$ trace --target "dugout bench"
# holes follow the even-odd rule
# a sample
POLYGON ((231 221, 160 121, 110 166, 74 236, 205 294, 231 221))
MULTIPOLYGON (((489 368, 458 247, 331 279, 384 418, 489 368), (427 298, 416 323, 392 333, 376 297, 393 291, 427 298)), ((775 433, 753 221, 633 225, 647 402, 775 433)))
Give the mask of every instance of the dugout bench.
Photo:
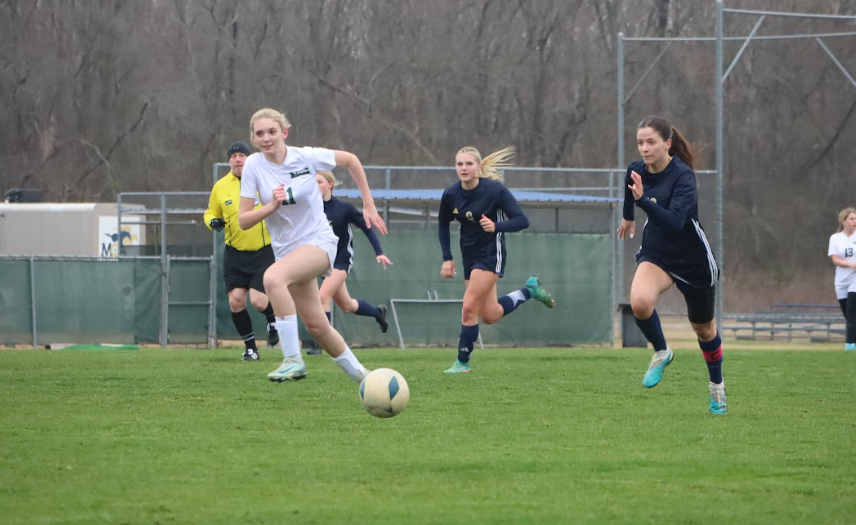
POLYGON ((737 340, 759 340, 782 341, 807 340, 811 342, 836 342, 844 340, 845 322, 837 305, 783 304, 773 304, 770 311, 750 313, 723 314, 722 333, 731 333, 737 340))

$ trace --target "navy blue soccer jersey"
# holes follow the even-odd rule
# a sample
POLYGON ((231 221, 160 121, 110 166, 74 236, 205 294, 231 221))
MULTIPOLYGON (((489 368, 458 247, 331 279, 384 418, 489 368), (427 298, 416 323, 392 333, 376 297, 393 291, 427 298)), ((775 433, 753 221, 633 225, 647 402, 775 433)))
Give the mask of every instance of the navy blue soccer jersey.
POLYGON ((459 181, 446 188, 442 196, 439 210, 438 229, 444 261, 452 260, 449 226, 452 220, 457 220, 460 224, 460 245, 464 259, 494 247, 504 251, 504 232, 513 232, 522 230, 528 227, 529 223, 518 202, 501 181, 481 177, 478 184, 473 190, 465 190, 459 181), (496 223, 496 232, 485 232, 479 221, 483 214, 496 223))
POLYGON ((653 262, 671 274, 673 278, 695 288, 703 288, 713 286, 719 278, 719 271, 711 247, 699 222, 697 185, 694 171, 675 155, 666 168, 660 173, 649 173, 644 161, 637 161, 628 167, 625 179, 625 194, 623 217, 630 222, 634 220, 635 205, 647 213, 648 218, 643 228, 641 247, 636 257, 638 262, 647 261, 653 262), (641 174, 643 189, 643 197, 635 202, 632 192, 627 186, 632 185, 631 171, 641 174))
POLYGON ((338 239, 337 254, 333 268, 349 271, 353 264, 353 237, 352 224, 363 230, 373 247, 376 255, 382 255, 383 253, 379 240, 374 230, 367 227, 363 214, 354 205, 331 196, 331 199, 324 202, 324 211, 329 223, 338 239))

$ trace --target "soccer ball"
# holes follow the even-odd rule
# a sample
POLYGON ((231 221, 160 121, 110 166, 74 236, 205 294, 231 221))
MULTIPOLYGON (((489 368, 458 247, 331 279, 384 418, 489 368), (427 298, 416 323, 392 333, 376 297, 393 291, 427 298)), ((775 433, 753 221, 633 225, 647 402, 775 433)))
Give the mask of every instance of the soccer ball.
POLYGON ((372 371, 364 377, 360 384, 359 393, 362 404, 366 411, 373 416, 381 418, 387 418, 395 416, 405 409, 409 401, 410 394, 407 382, 399 372, 388 368, 381 368, 372 371))

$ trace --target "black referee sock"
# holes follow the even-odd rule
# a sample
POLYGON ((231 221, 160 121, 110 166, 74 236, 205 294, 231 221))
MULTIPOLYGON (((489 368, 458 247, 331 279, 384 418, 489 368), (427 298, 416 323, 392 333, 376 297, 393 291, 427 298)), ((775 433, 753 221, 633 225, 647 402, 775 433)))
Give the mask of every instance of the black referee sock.
POLYGON ((845 309, 846 329, 846 343, 856 343, 856 292, 850 292, 847 296, 845 309))
POLYGON ((253 330, 252 321, 246 309, 239 312, 232 312, 232 319, 239 334, 242 338, 247 349, 257 350, 253 330))
POLYGON ((271 303, 269 302, 266 308, 262 313, 264 314, 266 318, 268 323, 271 324, 276 322, 274 311, 271 303))

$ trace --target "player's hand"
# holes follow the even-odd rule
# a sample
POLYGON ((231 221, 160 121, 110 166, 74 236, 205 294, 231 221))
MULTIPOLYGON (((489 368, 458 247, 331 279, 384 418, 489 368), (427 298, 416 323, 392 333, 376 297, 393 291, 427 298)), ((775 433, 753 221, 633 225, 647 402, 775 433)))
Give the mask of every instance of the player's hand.
POLYGON ((370 228, 375 227, 381 235, 386 235, 388 232, 387 228, 383 219, 379 214, 373 202, 363 202, 363 214, 366 225, 370 228))
POLYGON ((444 261, 440 273, 442 278, 450 279, 456 277, 456 270, 454 261, 444 261))
POLYGON ((643 195, 643 186, 642 182, 641 175, 634 171, 631 172, 631 178, 634 183, 628 186, 632 193, 635 201, 641 199, 643 195))
POLYGON ((633 238, 635 233, 635 221, 630 221, 623 219, 617 231, 618 237, 620 239, 626 239, 629 233, 629 238, 633 238))
POLYGON ((221 218, 213 218, 209 223, 210 229, 217 231, 221 231, 225 228, 226 224, 225 220, 221 218))
POLYGON ((392 266, 393 264, 390 259, 386 256, 382 254, 376 256, 376 259, 378 263, 382 264, 383 268, 386 269, 387 265, 392 266))
POLYGON ((482 215, 479 221, 481 226, 485 232, 491 233, 496 231, 495 224, 491 219, 484 215, 482 215))
POLYGON ((271 204, 274 211, 278 210, 282 205, 283 202, 287 201, 288 195, 283 184, 282 184, 274 188, 272 196, 273 198, 271 204))

